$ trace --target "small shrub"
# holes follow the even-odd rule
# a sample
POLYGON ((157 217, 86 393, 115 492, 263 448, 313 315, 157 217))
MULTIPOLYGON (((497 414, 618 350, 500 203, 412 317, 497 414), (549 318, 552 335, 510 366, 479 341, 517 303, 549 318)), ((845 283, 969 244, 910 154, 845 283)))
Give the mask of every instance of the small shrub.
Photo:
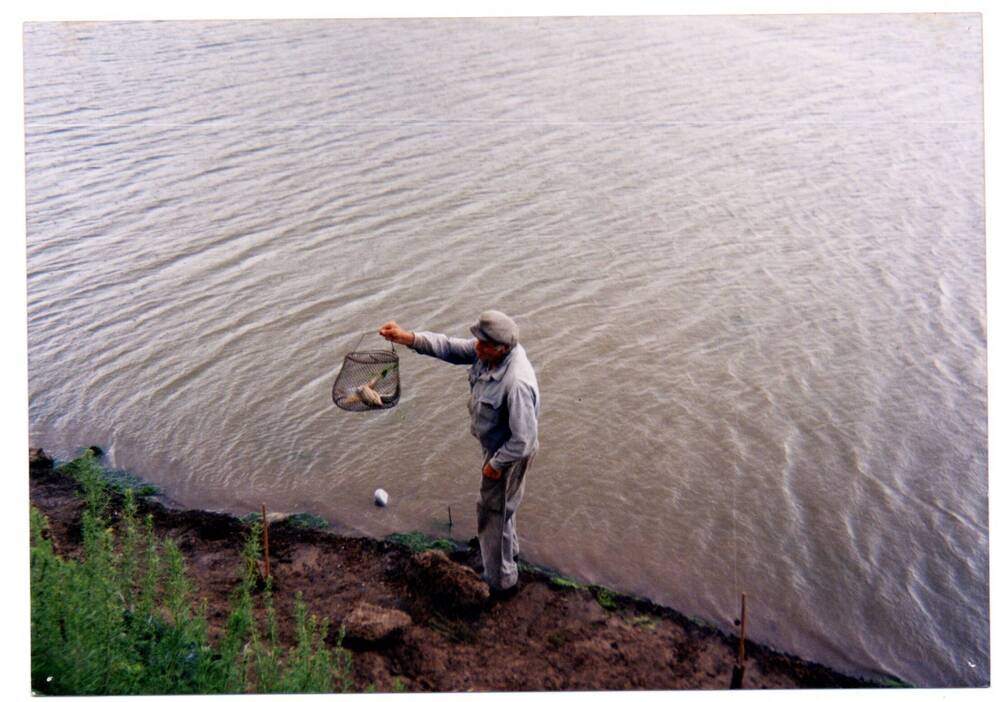
POLYGON ((95 487, 99 486, 104 495, 105 500, 109 499, 111 494, 124 495, 129 489, 140 496, 151 496, 160 494, 159 488, 146 482, 125 470, 105 468, 100 462, 100 456, 104 454, 96 447, 89 447, 80 456, 69 462, 58 466, 58 470, 76 479, 84 489, 85 495, 95 487))
POLYGON ((104 477, 103 472, 93 449, 87 449, 81 456, 65 464, 61 465, 58 469, 76 480, 82 488, 81 494, 85 501, 87 513, 94 515, 103 515, 107 510, 110 500, 107 491, 108 484, 104 477))
POLYGON ((289 657, 288 666, 282 688, 289 691, 314 692, 326 692, 330 690, 330 680, 338 681, 347 692, 353 687, 352 676, 352 661, 349 652, 342 648, 343 629, 339 636, 333 653, 327 649, 324 643, 328 626, 328 620, 318 621, 316 616, 308 614, 300 591, 296 594, 295 609, 296 633, 297 642, 289 657))

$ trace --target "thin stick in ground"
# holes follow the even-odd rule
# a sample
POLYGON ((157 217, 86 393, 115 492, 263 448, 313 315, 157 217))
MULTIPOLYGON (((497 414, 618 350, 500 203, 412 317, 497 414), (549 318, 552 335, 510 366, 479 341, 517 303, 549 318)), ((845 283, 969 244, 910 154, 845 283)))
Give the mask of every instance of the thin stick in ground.
POLYGON ((263 538, 263 548, 264 562, 263 567, 265 580, 270 579, 269 556, 268 523, 267 521, 266 504, 262 504, 261 512, 262 510, 263 538))

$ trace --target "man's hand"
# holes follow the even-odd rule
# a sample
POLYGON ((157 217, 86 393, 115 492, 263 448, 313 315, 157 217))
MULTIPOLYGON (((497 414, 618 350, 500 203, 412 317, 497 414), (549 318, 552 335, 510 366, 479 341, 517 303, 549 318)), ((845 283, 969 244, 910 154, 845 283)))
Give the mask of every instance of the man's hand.
POLYGON ((391 342, 401 344, 410 347, 414 342, 416 335, 412 332, 404 330, 394 321, 390 321, 381 327, 379 330, 380 335, 391 342))
POLYGON ((494 480, 499 480, 502 476, 501 472, 492 467, 488 461, 484 466, 482 472, 483 476, 489 479, 494 480))

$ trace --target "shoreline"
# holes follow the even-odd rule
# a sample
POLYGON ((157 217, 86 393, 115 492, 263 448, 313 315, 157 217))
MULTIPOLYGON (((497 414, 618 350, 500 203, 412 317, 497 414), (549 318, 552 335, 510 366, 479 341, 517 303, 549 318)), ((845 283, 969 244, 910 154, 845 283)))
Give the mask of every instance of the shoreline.
MULTIPOLYGON (((543 566, 520 562, 520 591, 507 601, 487 601, 474 570, 479 560, 474 542, 462 543, 412 532, 379 539, 338 534, 305 515, 269 515, 270 558, 279 637, 290 642, 294 634, 294 598, 300 591, 311 612, 330 621, 329 643, 343 625, 359 682, 380 691, 402 689, 419 692, 729 689, 738 649, 739 636, 665 606, 595 585, 577 582, 543 566), (371 625, 373 617, 392 626, 371 625), (484 665, 484 661, 505 661, 505 665, 484 665)), ((206 603, 210 636, 219 636, 224 629, 231 594, 238 581, 241 550, 251 518, 175 507, 168 498, 137 488, 140 513, 152 515, 156 533, 177 543, 195 588, 195 598, 206 603)), ((864 680, 746 639, 745 689, 859 688, 908 687, 907 683, 888 675, 864 680)), ((83 503, 77 494, 79 485, 40 449, 29 450, 30 503, 48 518, 51 541, 60 556, 74 558, 80 553, 80 519, 83 503)), ((121 485, 130 482, 116 471, 121 485)))

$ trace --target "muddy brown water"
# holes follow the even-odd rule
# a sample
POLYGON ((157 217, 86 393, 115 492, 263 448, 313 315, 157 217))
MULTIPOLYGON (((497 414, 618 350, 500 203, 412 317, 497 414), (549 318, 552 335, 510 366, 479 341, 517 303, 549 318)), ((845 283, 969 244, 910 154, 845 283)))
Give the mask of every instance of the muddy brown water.
POLYGON ((518 320, 542 390, 541 448, 518 519, 526 558, 720 623, 731 622, 748 591, 755 639, 850 672, 884 671, 924 686, 981 686, 989 681, 985 267, 981 35, 978 15, 906 15, 27 24, 24 28, 30 441, 65 459, 89 443, 106 447, 109 463, 141 474, 186 506, 242 513, 259 508, 320 514, 346 532, 377 536, 414 529, 440 535, 472 536, 479 460, 466 417, 464 372, 402 351, 402 400, 389 412, 347 413, 332 406, 329 392, 342 358, 364 332, 386 322, 462 335, 483 308, 501 308, 518 320), (376 487, 389 491, 389 510, 371 504, 376 487))

